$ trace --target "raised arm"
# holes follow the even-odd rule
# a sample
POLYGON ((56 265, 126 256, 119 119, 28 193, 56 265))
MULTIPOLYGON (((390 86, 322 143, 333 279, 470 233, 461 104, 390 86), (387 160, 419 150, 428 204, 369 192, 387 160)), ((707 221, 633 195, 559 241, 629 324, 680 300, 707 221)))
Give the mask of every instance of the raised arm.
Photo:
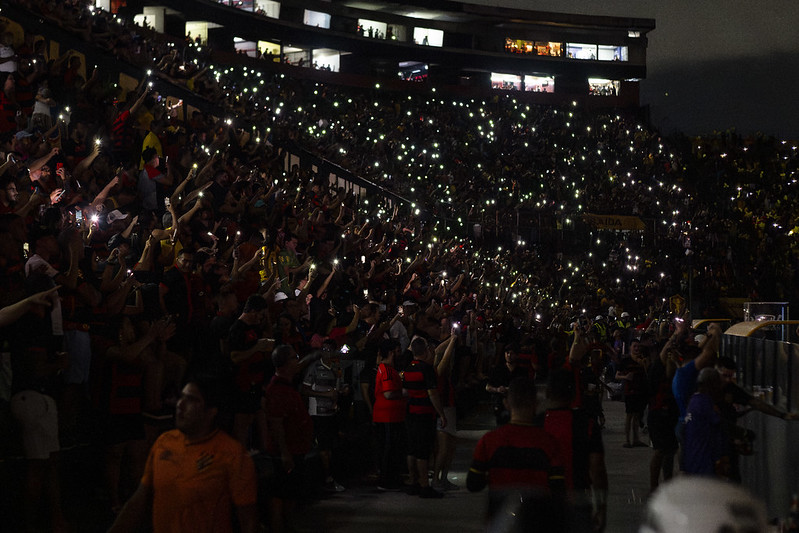
POLYGON ((711 323, 707 330, 707 335, 700 347, 702 351, 695 361, 695 366, 697 370, 714 366, 717 360, 717 355, 722 333, 720 325, 716 323, 711 323))
POLYGON ((53 297, 57 298, 57 291, 61 286, 57 286, 50 289, 32 295, 20 301, 0 309, 0 327, 4 327, 13 323, 24 315, 35 305, 41 305, 49 307, 53 306, 53 297))
POLYGON ((446 347, 443 352, 443 354, 435 364, 437 375, 444 375, 450 364, 456 343, 457 337, 454 330, 446 342, 446 347))
POLYGON ((574 329, 574 339, 569 354, 569 362, 573 365, 581 362, 587 350, 588 345, 584 330, 578 323, 574 329))

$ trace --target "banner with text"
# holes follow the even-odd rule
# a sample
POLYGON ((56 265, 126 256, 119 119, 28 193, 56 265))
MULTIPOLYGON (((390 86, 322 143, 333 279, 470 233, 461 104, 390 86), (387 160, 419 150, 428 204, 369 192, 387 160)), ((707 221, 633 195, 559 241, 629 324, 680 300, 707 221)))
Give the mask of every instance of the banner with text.
POLYGON ((636 230, 641 231, 645 229, 645 224, 639 217, 635 216, 609 215, 591 214, 587 212, 584 216, 586 222, 594 226, 598 229, 627 230, 636 230))

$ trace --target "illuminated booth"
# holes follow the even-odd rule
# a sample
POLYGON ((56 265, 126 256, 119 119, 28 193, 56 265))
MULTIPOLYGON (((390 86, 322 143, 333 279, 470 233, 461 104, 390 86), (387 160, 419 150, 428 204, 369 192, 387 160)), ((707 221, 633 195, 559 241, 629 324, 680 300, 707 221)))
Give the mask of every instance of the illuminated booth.
POLYGON ((441 85, 456 85, 523 92, 530 101, 552 103, 590 96, 592 106, 625 107, 638 105, 638 81, 646 77, 647 33, 655 28, 655 20, 544 12, 449 2, 410 6, 379 0, 367 3, 350 0, 339 2, 320 2, 309 0, 219 2, 212 0, 163 0, 160 6, 148 6, 136 19, 159 28, 167 8, 185 18, 185 32, 204 39, 210 31, 209 44, 219 51, 242 51, 251 55, 266 48, 260 43, 272 43, 268 48, 273 56, 284 54, 292 65, 352 74, 392 77, 441 85), (408 71, 409 65, 426 65, 418 72, 408 71), (224 27, 218 31, 212 24, 224 27))

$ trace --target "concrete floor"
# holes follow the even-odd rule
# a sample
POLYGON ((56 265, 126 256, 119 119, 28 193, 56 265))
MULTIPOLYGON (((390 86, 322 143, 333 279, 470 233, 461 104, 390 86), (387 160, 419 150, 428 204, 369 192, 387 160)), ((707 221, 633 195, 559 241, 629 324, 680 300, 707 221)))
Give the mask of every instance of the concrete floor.
MULTIPOLYGON (((493 415, 485 410, 474 417, 459 422, 458 447, 450 479, 463 488, 447 493, 442 500, 424 500, 401 493, 381 493, 368 483, 348 487, 347 491, 314 502, 300 509, 296 523, 298 531, 333 533, 404 533, 408 532, 463 533, 484 531, 484 518, 487 501, 487 492, 471 493, 465 489, 465 478, 476 441, 494 425, 493 415)), ((608 502, 608 533, 626 533, 636 531, 645 503, 648 490, 648 465, 652 450, 648 448, 624 449, 624 403, 606 401, 604 405, 607 424, 603 432, 610 488, 608 502)))
MULTIPOLYGON (((481 403, 470 418, 459 421, 457 453, 450 476, 451 481, 462 486, 460 490, 447 493, 442 500, 425 500, 402 493, 381 493, 376 490, 374 478, 341 479, 347 486, 347 491, 310 501, 299 508, 296 524, 298 532, 343 533, 465 533, 485 531, 484 519, 487 502, 487 491, 472 494, 465 489, 465 480, 475 443, 487 431, 495 426, 489 403, 481 403)), ((624 403, 605 401, 606 427, 603 433, 610 487, 608 502, 608 533, 626 533, 635 531, 639 522, 648 489, 648 466, 651 450, 647 448, 623 449, 624 403)), ((74 533, 105 532, 113 519, 102 485, 102 451, 91 446, 62 452, 61 463, 64 508, 74 533)), ((18 458, 6 458, 0 463, 0 518, 0 531, 12 533, 21 530, 21 483, 24 476, 24 462, 18 458)))

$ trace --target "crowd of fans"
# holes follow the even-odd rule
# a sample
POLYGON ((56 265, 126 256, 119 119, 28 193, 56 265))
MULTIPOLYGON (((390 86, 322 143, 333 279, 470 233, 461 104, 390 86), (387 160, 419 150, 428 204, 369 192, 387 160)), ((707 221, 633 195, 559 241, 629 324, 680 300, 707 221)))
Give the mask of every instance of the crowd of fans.
MULTIPOLYGON (((699 139, 664 139, 632 114, 524 104, 505 93, 485 100, 461 100, 434 92, 410 97, 376 88, 364 91, 296 80, 248 66, 214 65, 208 48, 190 39, 177 42, 79 2, 28 1, 15 3, 81 38, 87 46, 142 68, 141 83, 127 91, 96 69, 83 78, 82 56, 68 51, 51 58, 47 41, 4 20, 0 70, 6 73, 0 104, 0 271, 2 308, 24 304, 28 312, 3 331, 14 362, 26 358, 3 385, 3 400, 29 388, 58 400, 61 447, 88 442, 105 446, 110 507, 118 509, 126 495, 119 480, 123 456, 139 464, 161 421, 169 417, 185 374, 205 371, 226 377, 236 390, 232 434, 249 448, 265 449, 258 399, 273 345, 288 344, 302 357, 327 347, 342 354, 343 379, 354 386, 337 408, 355 424, 369 420, 369 391, 357 387, 360 371, 374 368, 382 339, 395 338, 405 354, 413 335, 456 346, 450 375, 464 403, 481 389, 510 346, 514 353, 532 354, 541 373, 567 361, 568 333, 580 315, 597 318, 599 342, 613 343, 611 331, 618 328, 624 338, 606 354, 625 352, 637 323, 647 329, 668 310, 668 297, 693 290, 696 314, 726 313, 718 302, 723 296, 786 301, 797 291, 796 145, 764 136, 745 138, 728 131, 699 139), (303 166, 287 167, 288 154, 303 148, 386 190, 362 197, 303 166), (647 226, 642 232, 592 228, 582 220, 585 213, 638 216, 647 226), (217 117, 166 98, 169 86, 181 86, 226 111, 217 117), (147 433, 136 416, 148 416, 147 433), (618 324, 623 310, 633 322, 618 324)), ((59 443, 45 443, 34 459, 45 459, 59 443)), ((5 437, 6 453, 24 444, 5 437)))

